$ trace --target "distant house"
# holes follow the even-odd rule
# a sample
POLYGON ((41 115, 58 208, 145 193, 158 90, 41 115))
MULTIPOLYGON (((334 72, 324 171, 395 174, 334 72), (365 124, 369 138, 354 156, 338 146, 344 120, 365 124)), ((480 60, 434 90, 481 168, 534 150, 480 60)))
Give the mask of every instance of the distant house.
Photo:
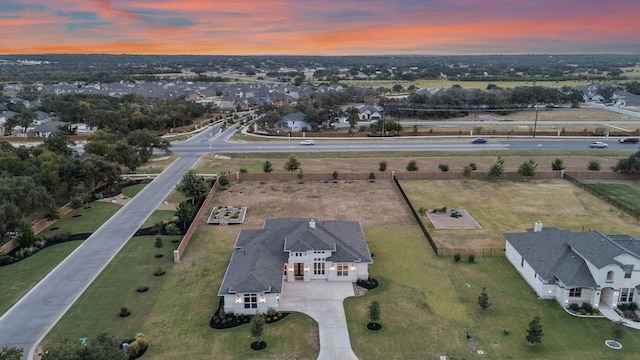
POLYGON ((33 130, 35 136, 42 137, 47 137, 50 135, 59 131, 61 127, 63 128, 67 126, 67 123, 58 121, 48 121, 36 126, 33 130))
POLYGON ((382 111, 376 107, 372 105, 363 105, 355 107, 358 111, 360 120, 367 121, 376 120, 380 120, 382 117, 382 111))
POLYGON ((506 239, 505 256, 541 299, 553 299, 564 306, 573 303, 588 303, 597 307, 615 307, 619 304, 637 302, 637 293, 640 288, 640 240, 626 235, 604 235, 597 231, 577 232, 556 228, 543 228, 539 221, 534 228, 522 233, 510 233, 503 235, 506 239))
POLYGON ((277 123, 277 128, 280 130, 298 132, 305 131, 310 131, 312 128, 310 124, 305 119, 305 114, 301 112, 295 112, 282 117, 277 123))
POLYGON ((320 221, 296 218, 266 219, 263 229, 251 230, 241 230, 236 240, 233 253, 220 288, 218 295, 224 297, 224 309, 225 313, 244 314, 266 313, 270 309, 278 310, 278 304, 283 288, 284 281, 291 282, 299 281, 308 282, 314 280, 355 282, 357 279, 368 279, 368 267, 373 261, 360 224, 353 221, 320 221))

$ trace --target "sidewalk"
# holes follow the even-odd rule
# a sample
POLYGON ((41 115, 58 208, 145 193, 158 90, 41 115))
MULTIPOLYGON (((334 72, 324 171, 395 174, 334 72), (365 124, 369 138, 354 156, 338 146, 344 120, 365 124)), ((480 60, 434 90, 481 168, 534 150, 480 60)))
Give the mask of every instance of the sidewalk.
POLYGON ((297 311, 310 316, 319 324, 320 352, 317 360, 358 360, 351 348, 349 334, 343 304, 344 298, 354 296, 353 284, 349 282, 329 282, 325 280, 316 280, 306 283, 302 281, 290 282, 285 282, 279 305, 279 311, 297 311))
POLYGON ((622 321, 624 325, 630 328, 636 329, 640 330, 640 322, 631 321, 620 316, 613 308, 601 306, 599 309, 600 313, 613 322, 622 321))

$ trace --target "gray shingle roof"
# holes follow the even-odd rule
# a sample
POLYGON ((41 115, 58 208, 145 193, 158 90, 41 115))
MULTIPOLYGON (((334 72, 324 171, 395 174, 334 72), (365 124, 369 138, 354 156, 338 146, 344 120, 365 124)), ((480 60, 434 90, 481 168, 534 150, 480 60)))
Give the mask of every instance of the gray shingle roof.
POLYGON ((595 287, 596 283, 588 269, 586 260, 598 268, 611 264, 623 265, 613 258, 625 253, 638 257, 637 252, 640 248, 640 241, 625 235, 606 236, 597 231, 578 232, 550 227, 540 232, 534 232, 530 229, 523 233, 510 233, 503 235, 506 239, 538 274, 545 282, 553 282, 557 279, 568 287, 595 287))
POLYGON ((328 260, 336 262, 372 262, 371 255, 359 223, 354 221, 315 221, 315 229, 310 227, 309 219, 293 218, 283 218, 266 220, 262 229, 241 230, 234 246, 234 251, 229 264, 218 295, 240 292, 260 293, 265 292, 280 293, 282 288, 284 264, 288 261, 289 252, 313 250, 323 250, 334 251, 328 260))

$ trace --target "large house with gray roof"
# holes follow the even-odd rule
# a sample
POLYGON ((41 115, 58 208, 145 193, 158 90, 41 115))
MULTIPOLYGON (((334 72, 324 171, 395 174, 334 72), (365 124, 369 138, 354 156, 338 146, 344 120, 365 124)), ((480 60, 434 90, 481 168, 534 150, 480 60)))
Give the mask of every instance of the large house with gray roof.
POLYGON ((563 306, 573 303, 589 303, 596 307, 615 307, 619 304, 635 302, 638 298, 637 293, 640 288, 640 240, 626 235, 606 235, 594 230, 579 232, 556 228, 544 228, 539 221, 534 228, 522 233, 508 233, 504 235, 506 239, 505 256, 541 299, 554 299, 563 306))
POLYGON ((267 219, 262 229, 248 230, 241 230, 236 240, 233 253, 220 288, 218 295, 224 297, 224 309, 225 313, 244 314, 266 313, 270 309, 278 310, 278 305, 285 281, 290 282, 300 281, 309 282, 313 280, 354 282, 369 277, 368 267, 373 261, 362 229, 359 223, 354 221, 320 221, 296 218, 267 219))

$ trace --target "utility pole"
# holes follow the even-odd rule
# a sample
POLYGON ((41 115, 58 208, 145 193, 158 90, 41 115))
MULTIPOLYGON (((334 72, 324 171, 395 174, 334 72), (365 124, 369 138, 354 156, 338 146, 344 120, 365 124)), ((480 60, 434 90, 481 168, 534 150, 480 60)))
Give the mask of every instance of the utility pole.
POLYGON ((537 123, 538 119, 538 109, 536 106, 535 110, 536 114, 535 115, 534 127, 533 132, 533 138, 535 138, 536 134, 537 123))

